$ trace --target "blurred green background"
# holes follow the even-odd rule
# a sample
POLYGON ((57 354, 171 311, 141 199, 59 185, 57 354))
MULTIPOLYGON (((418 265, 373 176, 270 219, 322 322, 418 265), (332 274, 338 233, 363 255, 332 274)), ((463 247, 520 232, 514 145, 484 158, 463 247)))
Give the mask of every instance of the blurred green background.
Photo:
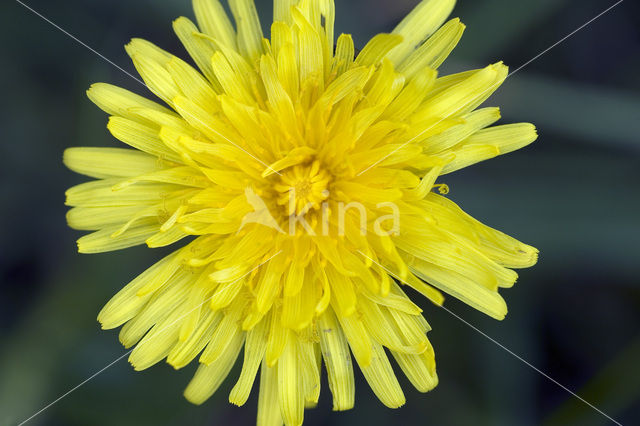
MULTIPOLYGON (((627 0, 507 80, 488 104, 502 106, 503 122, 530 121, 538 126, 541 138, 529 148, 448 176, 452 198, 477 218, 541 249, 539 265, 521 273, 518 285, 503 292, 511 311, 503 322, 494 321, 448 297, 446 306, 622 423, 637 424, 640 417, 640 249, 640 4, 627 0)), ((84 96, 91 82, 106 81, 149 95, 136 82, 12 0, 0 3, 0 80, 2 87, 0 194, 0 425, 19 423, 124 353, 115 331, 101 331, 95 318, 100 308, 118 289, 166 252, 141 248, 94 256, 77 255, 74 241, 80 234, 65 227, 64 190, 84 180, 62 167, 62 151, 69 146, 111 146, 116 144, 105 128, 107 117, 84 96)), ((408 405, 392 411, 379 404, 358 372, 356 408, 346 413, 333 413, 326 378, 319 407, 306 413, 306 425, 534 425, 589 425, 612 424, 604 417, 443 310, 416 297, 433 329, 429 335, 436 349, 440 385, 426 396, 418 393, 403 379, 408 405)), ((139 374, 123 359, 32 420, 31 425, 254 425, 257 390, 243 409, 231 406, 225 401, 237 375, 237 369, 212 399, 199 408, 188 404, 181 395, 196 365, 177 372, 164 363, 139 374)), ((515 69, 614 3, 610 0, 460 0, 454 12, 468 26, 464 38, 440 74, 455 72, 502 60, 515 69)), ((186 54, 171 30, 171 21, 179 15, 193 16, 189 0, 69 1, 24 0, 28 4, 128 71, 135 72, 122 47, 132 37, 144 37, 185 58, 186 54)), ((418 0, 337 0, 337 31, 352 33, 360 48, 375 33, 390 30, 418 0)), ((258 0, 264 24, 271 21, 271 2, 258 0)))

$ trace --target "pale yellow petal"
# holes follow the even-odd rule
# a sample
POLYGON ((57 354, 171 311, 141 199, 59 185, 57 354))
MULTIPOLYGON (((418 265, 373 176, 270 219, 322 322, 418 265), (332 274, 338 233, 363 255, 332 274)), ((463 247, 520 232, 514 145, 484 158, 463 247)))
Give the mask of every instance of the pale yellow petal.
MULTIPOLYGON (((153 296, 141 311, 132 319, 126 323, 119 333, 119 338, 122 344, 127 348, 132 346, 140 340, 151 327, 161 322, 166 318, 168 313, 172 313, 178 307, 182 305, 181 299, 186 297, 189 291, 189 288, 192 283, 191 277, 187 274, 176 273, 166 280, 164 285, 153 293, 153 296)), ((168 275, 172 270, 176 271, 175 264, 169 264, 163 275, 168 275)), ((144 299, 144 296, 136 296, 144 299)))
POLYGON ((426 100, 420 109, 416 118, 431 117, 447 118, 457 114, 463 114, 474 109, 490 96, 506 78, 508 70, 503 64, 499 63, 487 67, 471 74, 467 78, 432 97, 426 100))
POLYGON ((199 27, 201 28, 203 32, 219 40, 232 48, 236 48, 236 34, 232 24, 227 15, 221 3, 217 0, 193 0, 193 7, 199 27))
POLYGON ((179 89, 171 75, 164 67, 173 55, 169 54, 163 50, 144 40, 140 39, 134 39, 125 47, 137 70, 147 86, 153 93, 168 104, 171 105, 171 100, 180 93, 179 89))
POLYGON ((107 127, 114 137, 123 142, 135 148, 161 158, 176 162, 181 162, 180 156, 167 147, 161 140, 158 133, 158 129, 122 117, 112 116, 109 121, 107 127))
POLYGON ((389 408, 397 408, 403 405, 406 401, 402 390, 399 384, 383 347, 375 342, 371 342, 371 348, 372 354, 370 364, 366 365, 358 362, 361 370, 370 387, 382 403, 389 408))
POLYGON ((489 257, 501 265, 510 268, 521 268, 533 266, 537 262, 538 254, 538 250, 486 225, 483 224, 466 213, 452 201, 434 193, 430 193, 427 199, 431 202, 436 203, 444 207, 462 220, 468 223, 477 234, 479 245, 479 249, 489 257))
POLYGON ((304 394, 302 391, 302 378, 300 374, 300 362, 298 350, 295 340, 290 339, 278 361, 278 398, 282 417, 286 426, 301 426, 303 421, 304 413, 304 394))
POLYGON ((200 358, 200 362, 204 364, 209 365, 217 361, 218 359, 223 358, 228 349, 239 336, 244 336, 244 332, 240 329, 240 322, 242 315, 242 309, 244 302, 237 298, 225 313, 223 318, 213 335, 209 343, 200 358))
POLYGON ((355 59, 355 63, 362 66, 377 65, 394 48, 403 42, 403 36, 398 34, 378 34, 369 41, 355 59))
POLYGON ((317 327, 324 361, 327 371, 329 386, 333 396, 333 410, 342 411, 350 409, 354 407, 355 388, 351 355, 346 338, 332 310, 328 309, 318 319, 317 327))
POLYGON ((97 105, 101 109, 109 114, 132 119, 137 118, 131 111, 132 108, 144 108, 169 114, 173 114, 170 110, 156 103, 122 88, 106 83, 94 83, 87 91, 87 95, 91 101, 97 105))
POLYGON ((270 322, 266 319, 264 319, 251 329, 247 334, 244 352, 244 360, 240 376, 229 397, 229 401, 234 404, 240 406, 244 405, 248 398, 258 369, 265 355, 267 345, 269 328, 270 322))
POLYGON ((69 148, 64 151, 63 161, 66 166, 72 170, 78 173, 97 178, 118 177, 129 177, 147 173, 160 169, 162 165, 158 158, 139 151, 126 149, 110 148, 78 147, 80 148, 69 148))
POLYGON ((229 5, 235 19, 237 28, 237 40, 240 51, 249 59, 253 62, 258 60, 263 51, 263 44, 262 46, 263 35, 261 26, 257 11, 253 0, 229 0, 229 5))
POLYGON ((172 57, 166 64, 166 68, 172 76, 182 94, 190 99, 201 107, 213 111, 217 111, 219 107, 216 93, 209 82, 198 72, 184 61, 176 57, 172 57))
POLYGON ((394 34, 401 35, 404 39, 402 43, 389 53, 388 57, 394 64, 399 64, 413 51, 416 46, 433 33, 442 25, 450 14, 456 2, 455 0, 423 0, 399 23, 393 31, 394 34))
POLYGON ((134 216, 140 215, 143 210, 149 216, 156 216, 159 209, 155 207, 147 208, 143 205, 133 205, 131 206, 103 207, 75 207, 69 210, 66 216, 68 225, 74 229, 92 231, 97 230, 111 225, 124 224, 134 216))
POLYGON ((155 205, 159 202, 165 201, 173 197, 182 197, 187 198, 195 193, 190 190, 186 190, 182 187, 177 185, 157 183, 140 183, 136 185, 132 185, 116 191, 112 190, 114 186, 123 181, 115 177, 115 179, 110 179, 96 180, 77 185, 71 188, 66 191, 66 205, 84 207, 105 207, 136 206, 155 205))
POLYGON ((266 361, 263 361, 261 368, 260 387, 258 403, 257 426, 282 426, 283 422, 279 405, 278 378, 277 367, 268 367, 266 361))
POLYGON ((461 143, 462 145, 471 144, 489 144, 498 148, 500 154, 505 154, 523 148, 537 139, 536 127, 529 123, 516 123, 491 127, 477 132, 461 143))
POLYGON ((179 309, 175 311, 153 327, 136 346, 129 356, 129 361, 133 366, 135 370, 140 371, 150 367, 160 361, 168 355, 173 346, 177 343, 180 326, 180 316, 182 313, 179 309))
POLYGON ((372 364, 374 355, 372 352, 373 343, 369 334, 363 323, 355 314, 348 317, 343 317, 338 314, 338 318, 343 331, 348 341, 355 358, 361 368, 370 366, 372 364))
POLYGON ((221 319, 222 315, 210 310, 205 310, 200 319, 196 328, 189 338, 176 344, 167 356, 167 362, 175 368, 178 369, 182 368, 191 362, 204 349, 218 325, 221 319))
POLYGON ((138 296, 139 291, 151 283, 159 283, 159 286, 163 285, 174 273, 176 264, 177 254, 175 253, 164 258, 149 268, 124 287, 115 295, 110 300, 102 309, 98 315, 98 320, 101 324, 103 329, 110 329, 115 328, 123 324, 135 316, 142 309, 152 296, 152 294, 148 292, 141 296, 138 296))
POLYGON ((488 126, 500 119, 500 112, 498 108, 489 107, 477 110, 463 116, 464 122, 448 129, 441 133, 424 140, 424 151, 431 154, 438 153, 454 146, 461 142, 479 130, 488 126))
POLYGON ((155 248, 164 247, 173 244, 178 241, 190 235, 185 232, 180 228, 175 226, 170 229, 165 231, 161 230, 157 233, 145 240, 145 242, 149 248, 155 248))
POLYGON ((398 70, 408 77, 412 76, 426 68, 437 69, 447 57, 455 47, 461 38, 465 28, 458 18, 449 21, 412 53, 399 65, 398 70))
POLYGON ((316 406, 319 399, 321 388, 321 382, 320 378, 321 374, 320 354, 317 343, 313 341, 313 328, 309 327, 299 333, 298 344, 298 350, 300 377, 302 379, 304 399, 306 408, 311 408, 316 406))
POLYGON ((298 44, 299 76, 301 84, 311 78, 314 80, 314 83, 319 85, 322 91, 324 84, 324 79, 320 78, 324 72, 322 43, 318 33, 303 15, 295 7, 293 10, 293 17, 297 28, 298 44))
POLYGON ((438 378, 435 369, 435 362, 433 350, 429 349, 421 354, 408 354, 396 352, 392 352, 396 361, 414 387, 420 392, 426 392, 434 388, 438 383, 438 378))
POLYGON ((496 157, 500 154, 499 148, 493 145, 479 144, 466 144, 453 152, 456 157, 446 165, 442 170, 442 175, 447 174, 461 169, 482 161, 496 157))
POLYGON ((195 63, 212 85, 214 92, 221 92, 221 87, 215 75, 211 62, 211 58, 216 50, 212 42, 201 35, 198 31, 197 27, 188 19, 184 17, 180 17, 173 22, 174 31, 195 63))
POLYGON ((98 253, 118 250, 142 244, 159 230, 160 225, 155 217, 141 220, 129 227, 127 231, 118 236, 112 236, 120 229, 121 225, 111 226, 81 237, 77 242, 79 253, 98 253))
POLYGON ((292 100, 297 100, 299 96, 299 92, 300 76, 298 62, 293 44, 287 43, 280 50, 277 57, 278 67, 278 76, 280 81, 292 100))
POLYGON ((430 68, 425 68, 423 71, 419 72, 409 81, 398 95, 387 108, 383 114, 383 118, 387 118, 391 117, 398 120, 401 120, 413 113, 420 105, 427 95, 430 88, 434 83, 437 75, 436 71, 430 68))
POLYGON ((272 315, 268 341, 266 354, 265 358, 267 365, 272 367, 276 364, 284 349, 289 339, 289 331, 282 326, 281 319, 281 309, 274 308, 271 315, 272 315))
POLYGON ((355 58, 355 49, 353 40, 351 36, 347 34, 342 34, 338 37, 332 67, 336 75, 340 75, 349 69, 355 58))
POLYGON ((426 281, 430 284, 451 295, 494 318, 501 320, 507 315, 507 307, 505 301, 498 293, 478 284, 474 281, 461 274, 438 267, 427 262, 416 259, 409 264, 412 271, 418 276, 426 281))
POLYGON ((203 403, 217 390, 229 373, 235 362, 244 342, 244 335, 240 332, 232 340, 222 355, 214 362, 209 365, 200 365, 193 378, 185 390, 184 395, 187 400, 198 405, 203 403))
POLYGON ((293 24, 293 20, 291 12, 291 8, 299 2, 299 0, 274 0, 273 5, 273 10, 274 22, 281 22, 289 24, 293 24))
POLYGON ((250 104, 254 103, 253 97, 246 86, 242 77, 234 71, 227 57, 222 52, 216 52, 211 59, 214 72, 223 89, 228 95, 237 100, 250 104))

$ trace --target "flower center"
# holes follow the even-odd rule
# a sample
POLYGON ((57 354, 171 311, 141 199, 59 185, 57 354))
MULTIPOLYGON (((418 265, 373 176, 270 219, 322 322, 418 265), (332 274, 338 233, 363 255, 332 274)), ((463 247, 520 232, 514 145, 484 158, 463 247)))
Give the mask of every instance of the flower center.
POLYGON ((301 165, 297 165, 285 171, 281 174, 280 181, 275 187, 279 194, 277 200, 277 204, 285 206, 288 215, 296 214, 298 215, 303 214, 312 209, 319 209, 321 204, 329 195, 328 187, 331 177, 329 173, 323 169, 318 161, 315 161, 310 164, 301 165))

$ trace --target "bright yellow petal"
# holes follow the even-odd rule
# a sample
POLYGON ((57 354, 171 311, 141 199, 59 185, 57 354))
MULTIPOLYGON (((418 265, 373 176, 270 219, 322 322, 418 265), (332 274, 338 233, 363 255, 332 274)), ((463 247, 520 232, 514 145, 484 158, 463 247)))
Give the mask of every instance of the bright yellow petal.
POLYGON ((393 31, 394 34, 402 35, 403 39, 403 43, 389 53, 388 58, 395 64, 401 63, 413 50, 417 45, 437 30, 442 25, 453 9, 456 0, 424 0, 419 4, 400 22, 393 31))

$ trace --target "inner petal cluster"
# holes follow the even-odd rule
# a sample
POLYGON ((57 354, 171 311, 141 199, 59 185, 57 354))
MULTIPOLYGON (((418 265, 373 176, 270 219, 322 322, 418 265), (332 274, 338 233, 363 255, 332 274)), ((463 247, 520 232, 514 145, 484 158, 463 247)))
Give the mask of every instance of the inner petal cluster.
POLYGON ((329 185, 331 180, 331 176, 321 165, 319 161, 314 161, 310 164, 305 164, 297 165, 283 172, 280 177, 280 182, 273 186, 279 193, 277 200, 278 204, 284 206, 288 215, 300 215, 306 213, 311 209, 320 209, 321 203, 329 197, 329 185))

